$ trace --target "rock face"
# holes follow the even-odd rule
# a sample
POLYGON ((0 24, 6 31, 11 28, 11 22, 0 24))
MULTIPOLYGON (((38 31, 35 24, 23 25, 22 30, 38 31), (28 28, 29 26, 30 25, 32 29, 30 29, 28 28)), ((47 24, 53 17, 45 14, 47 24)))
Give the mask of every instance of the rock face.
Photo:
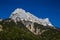
POLYGON ((26 27, 26 28, 36 35, 43 33, 43 32, 47 30, 42 30, 41 32, 41 29, 39 27, 35 26, 37 28, 34 28, 34 23, 35 23, 45 26, 51 26, 52 27, 53 26, 49 20, 48 18, 42 19, 35 16, 28 12, 27 12, 24 10, 20 8, 18 8, 13 12, 12 13, 10 17, 12 21, 13 19, 15 23, 16 22, 22 21, 22 22, 26 27))
POLYGON ((1 30, 3 26, 3 30, 4 31, 0 32, 0 39, 2 40, 6 40, 4 39, 8 40, 12 40, 10 39, 15 40, 60 40, 60 30, 59 30, 52 28, 45 28, 50 26, 44 26, 37 23, 34 23, 30 21, 25 21, 25 20, 17 22, 17 25, 13 20, 7 19, 5 21, 4 19, 1 23, 0 21, 0 28, 1 30), (34 36, 34 34, 35 34, 35 35, 34 36), (39 35, 40 34, 42 35, 39 35))
POLYGON ((29 12, 27 12, 24 10, 20 8, 18 8, 13 12, 12 13, 10 17, 12 19, 16 22, 16 21, 23 20, 34 22, 39 23, 37 24, 41 24, 45 26, 50 25, 48 26, 53 26, 49 20, 48 18, 42 19, 37 17, 33 15, 29 12))

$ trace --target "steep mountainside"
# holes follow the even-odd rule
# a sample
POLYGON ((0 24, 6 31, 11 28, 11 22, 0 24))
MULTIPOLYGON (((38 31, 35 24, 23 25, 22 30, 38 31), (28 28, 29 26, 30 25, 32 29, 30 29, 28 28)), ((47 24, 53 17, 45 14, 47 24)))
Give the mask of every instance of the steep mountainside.
POLYGON ((32 32, 33 34, 38 35, 38 34, 41 34, 46 31, 47 29, 45 29, 46 28, 46 26, 49 26, 49 27, 47 27, 47 28, 50 28, 50 27, 52 28, 52 27, 54 28, 53 26, 47 17, 46 19, 43 19, 37 17, 28 12, 27 12, 24 10, 20 8, 17 8, 14 12, 12 12, 12 14, 10 15, 11 20, 14 20, 15 23, 19 22, 19 21, 22 21, 23 24, 26 26, 27 29, 32 32), (38 26, 34 25, 37 24, 38 26), (38 27, 38 26, 41 26, 41 27, 38 27), (42 28, 43 30, 40 29, 42 28), (34 26, 36 26, 35 28, 34 26), (44 26, 43 28, 42 26, 44 26), (44 28, 44 29, 43 29, 44 28))
POLYGON ((37 40, 39 38, 35 38, 37 37, 29 31, 21 22, 17 22, 17 24, 14 23, 14 21, 9 22, 3 21, 1 23, 0 21, 0 26, 1 24, 3 28, 1 29, 4 30, 0 32, 0 40, 37 40))
POLYGON ((60 40, 60 29, 57 28, 52 25, 48 18, 44 19, 38 18, 30 13, 25 11, 25 10, 18 8, 13 12, 12 13, 9 18, 5 19, 0 19, 0 40, 60 40))
MULTIPOLYGON (((6 20, 0 21, 0 26, 1 24, 0 29, 2 29, 2 31, 0 31, 0 40, 60 40, 60 30, 58 30, 54 28, 48 26, 44 26, 37 23, 34 23, 34 26, 35 30, 37 29, 35 28, 40 28, 42 32, 42 34, 38 34, 38 35, 33 34, 30 30, 28 30, 24 24, 23 25, 22 21, 16 23, 12 20, 9 21, 5 19, 6 20), (42 31, 42 30, 46 30, 47 31, 42 31)), ((35 31, 35 32, 36 32, 36 31, 35 31)))

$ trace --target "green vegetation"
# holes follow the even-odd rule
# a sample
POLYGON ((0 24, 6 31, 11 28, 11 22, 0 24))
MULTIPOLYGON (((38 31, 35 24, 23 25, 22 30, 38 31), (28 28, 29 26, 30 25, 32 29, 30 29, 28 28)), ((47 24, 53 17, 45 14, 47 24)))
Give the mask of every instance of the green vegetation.
POLYGON ((0 32, 0 40, 60 40, 60 31, 56 30, 56 29, 49 29, 44 27, 42 25, 39 25, 39 24, 35 23, 35 27, 37 27, 38 26, 39 28, 46 29, 48 30, 40 35, 35 35, 29 31, 28 29, 25 27, 25 25, 23 25, 21 21, 16 23, 14 23, 14 21, 8 22, 7 21, 2 21, 2 22, 0 22, 0 24, 3 26, 3 31, 0 32), (42 27, 43 27, 43 28, 42 27))
POLYGON ((17 24, 12 21, 10 22, 1 22, 3 23, 0 22, 2 26, 3 24, 3 30, 4 31, 0 32, 0 40, 40 40, 37 38, 35 38, 37 37, 28 30, 27 31, 27 27, 26 29, 25 27, 21 22, 17 22, 17 24))

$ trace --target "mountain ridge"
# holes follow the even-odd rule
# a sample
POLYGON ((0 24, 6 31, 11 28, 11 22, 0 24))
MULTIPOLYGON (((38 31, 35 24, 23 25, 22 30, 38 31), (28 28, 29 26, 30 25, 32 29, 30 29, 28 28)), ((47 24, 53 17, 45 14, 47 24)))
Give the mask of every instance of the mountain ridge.
POLYGON ((13 11, 9 18, 12 18, 16 23, 17 20, 16 19, 17 17, 19 22, 20 18, 22 20, 27 20, 25 21, 29 20, 28 21, 36 22, 45 26, 50 25, 48 26, 53 26, 49 20, 49 18, 44 18, 46 19, 39 18, 35 16, 29 12, 27 12, 24 10, 20 8, 16 8, 18 9, 15 9, 15 11, 13 11))
POLYGON ((18 13, 15 12, 15 11, 14 11, 9 18, 6 19, 3 19, 0 21, 0 40, 60 40, 60 30, 54 26, 49 26, 49 25, 46 25, 44 26, 44 25, 38 23, 39 22, 39 20, 41 21, 41 20, 43 20, 42 22, 44 22, 44 21, 48 23, 49 22, 50 22, 48 18, 45 19, 40 19, 35 16, 29 13, 29 14, 27 14, 25 12, 22 12, 25 16, 28 15, 29 16, 29 18, 27 17, 26 18, 23 18, 23 15, 21 13, 19 13, 21 9, 20 8, 18 13), (38 19, 37 21, 38 21, 38 22, 35 22, 34 18, 36 17, 36 19, 38 19), (33 21, 31 19, 29 19, 31 17, 33 19, 33 21), (17 16, 16 14, 18 14, 17 16), (29 16, 30 14, 31 16, 29 16), (15 13, 14 12, 15 12, 15 13), (25 14, 24 14, 25 13, 25 14), (20 15, 21 14, 21 15, 20 15), (26 14, 26 15, 25 14, 26 14), (21 16, 22 16, 22 17, 21 16), (21 18, 20 17, 21 17, 21 18), (33 18, 32 17, 33 17, 33 18), (23 19, 22 18, 23 18, 23 19), (26 18, 27 18, 27 19, 26 18), (28 20, 27 20, 28 19, 28 20))

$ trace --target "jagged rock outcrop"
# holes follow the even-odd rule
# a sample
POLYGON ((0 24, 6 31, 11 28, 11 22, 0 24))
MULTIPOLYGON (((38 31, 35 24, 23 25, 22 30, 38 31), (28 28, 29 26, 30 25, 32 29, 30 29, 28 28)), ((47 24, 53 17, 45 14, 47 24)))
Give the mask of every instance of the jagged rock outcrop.
POLYGON ((52 26, 53 26, 49 20, 48 18, 44 19, 39 18, 35 16, 29 12, 27 12, 24 10, 20 8, 18 8, 13 12, 12 13, 10 16, 10 18, 14 20, 15 22, 20 20, 24 20, 28 21, 35 22, 42 25, 47 26, 47 25, 52 26))

